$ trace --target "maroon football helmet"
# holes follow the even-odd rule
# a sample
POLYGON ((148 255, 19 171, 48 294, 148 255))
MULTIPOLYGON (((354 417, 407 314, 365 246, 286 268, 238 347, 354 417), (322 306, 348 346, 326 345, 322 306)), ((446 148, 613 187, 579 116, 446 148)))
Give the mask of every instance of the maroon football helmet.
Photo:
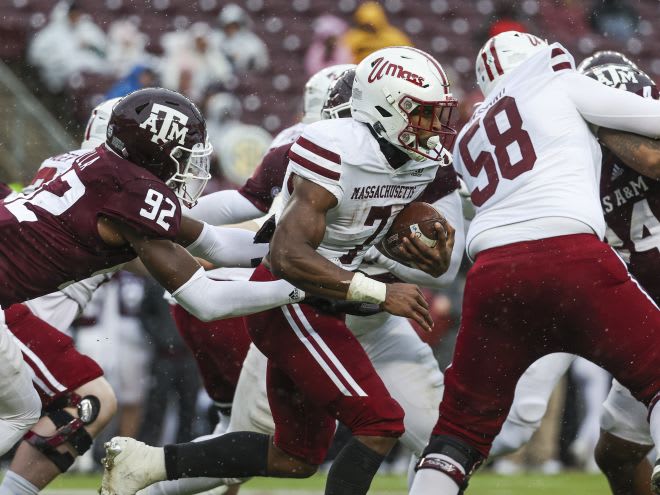
POLYGON ((659 94, 658 89, 653 79, 635 66, 624 64, 606 64, 593 67, 584 72, 585 75, 600 82, 605 85, 635 93, 641 96, 655 99, 659 99, 659 94))
POLYGON ((196 106, 188 99, 179 93, 162 88, 146 88, 131 93, 120 100, 113 108, 108 124, 106 144, 111 150, 129 161, 150 171, 172 188, 180 199, 190 206, 196 202, 210 177, 209 170, 212 147, 208 142, 205 120, 196 106))
POLYGON ((321 114, 323 119, 342 118, 351 117, 350 99, 352 94, 352 90, 356 72, 354 67, 345 70, 334 80, 328 90, 322 109, 321 114))
POLYGON ((630 60, 627 56, 619 52, 610 50, 597 51, 591 56, 583 60, 577 67, 577 71, 583 73, 594 67, 611 64, 621 64, 631 66, 635 68, 638 68, 636 64, 630 60))

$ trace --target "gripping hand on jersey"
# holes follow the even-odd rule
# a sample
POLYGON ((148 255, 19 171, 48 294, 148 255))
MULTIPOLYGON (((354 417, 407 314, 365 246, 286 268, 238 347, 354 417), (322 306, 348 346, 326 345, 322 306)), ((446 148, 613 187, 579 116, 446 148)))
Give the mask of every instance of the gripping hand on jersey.
POLYGON ((445 273, 449 267, 455 238, 455 229, 446 221, 442 223, 436 222, 434 226, 437 234, 437 244, 432 248, 428 246, 420 239, 413 237, 405 237, 397 249, 397 255, 400 259, 434 277, 438 277, 445 273))

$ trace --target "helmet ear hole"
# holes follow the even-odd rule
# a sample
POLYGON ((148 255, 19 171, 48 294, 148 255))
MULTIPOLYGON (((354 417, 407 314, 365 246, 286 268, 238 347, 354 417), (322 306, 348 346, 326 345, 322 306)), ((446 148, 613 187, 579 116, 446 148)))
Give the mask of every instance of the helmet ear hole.
POLYGON ((374 108, 384 117, 392 117, 392 114, 385 109, 381 106, 378 105, 374 108))

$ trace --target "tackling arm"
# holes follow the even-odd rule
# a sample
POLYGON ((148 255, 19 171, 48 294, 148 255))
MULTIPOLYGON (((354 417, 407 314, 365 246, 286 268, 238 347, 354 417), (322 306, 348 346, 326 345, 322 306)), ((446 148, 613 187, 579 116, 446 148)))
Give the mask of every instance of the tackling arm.
POLYGON ((246 315, 262 311, 294 302, 298 302, 304 298, 304 293, 283 280, 272 282, 239 282, 215 281, 208 278, 192 256, 182 247, 166 239, 156 239, 143 236, 128 226, 106 219, 103 230, 107 234, 114 234, 111 239, 116 243, 118 237, 122 238, 131 245, 152 276, 166 289, 171 292, 179 304, 203 321, 246 315))
POLYGON ((606 86, 597 81, 576 72, 567 72, 567 74, 560 78, 567 93, 575 105, 578 111, 585 120, 595 125, 635 133, 654 138, 660 137, 660 101, 642 97, 628 92, 606 86))
POLYGON ((660 180, 660 140, 653 139, 638 135, 606 128, 600 128, 598 132, 598 137, 601 143, 611 151, 629 167, 641 174, 656 180, 660 180))
POLYGON ((268 253, 268 246, 264 244, 253 244, 254 232, 240 228, 216 227, 182 216, 180 231, 176 241, 185 247, 192 255, 210 262, 217 266, 230 267, 252 267, 258 265, 263 257, 268 253))

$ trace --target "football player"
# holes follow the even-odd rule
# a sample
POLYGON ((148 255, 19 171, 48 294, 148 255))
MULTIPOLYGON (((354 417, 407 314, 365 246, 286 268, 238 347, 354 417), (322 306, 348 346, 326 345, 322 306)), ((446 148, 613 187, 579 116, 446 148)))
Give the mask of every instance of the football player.
MULTIPOLYGON (((381 240, 396 214, 406 204, 418 198, 433 179, 455 133, 448 122, 457 101, 450 94, 447 78, 439 64, 429 54, 410 48, 388 48, 375 53, 357 66, 351 106, 353 119, 327 120, 308 126, 289 151, 290 161, 284 183, 284 208, 271 243, 270 259, 255 270, 252 280, 275 280, 281 275, 315 295, 379 304, 388 312, 415 319, 423 327, 429 329, 428 308, 416 285, 386 284, 355 272, 367 250, 381 240)), ((154 448, 123 438, 112 439, 107 449, 108 461, 101 493, 130 493, 157 480, 198 476, 230 478, 260 475, 302 477, 313 474, 325 455, 335 430, 335 418, 345 423, 355 435, 335 461, 328 477, 326 493, 365 494, 383 458, 403 432, 403 411, 386 389, 359 343, 340 317, 319 313, 307 307, 291 305, 278 312, 265 312, 246 320, 252 341, 268 358, 268 395, 276 427, 273 441, 267 434, 236 432, 202 442, 154 448)), ((439 242, 435 249, 415 242, 407 249, 419 267, 436 278, 448 268, 453 240, 453 228, 436 224, 439 242)))
MULTIPOLYGON (((114 106, 108 129, 108 138, 105 144, 85 153, 69 153, 60 157, 67 171, 28 194, 6 200, 0 207, 0 267, 5 281, 0 290, 0 304, 4 307, 49 293, 98 272, 105 271, 138 256, 157 279, 183 304, 204 319, 243 314, 299 299, 304 295, 287 282, 278 281, 274 284, 237 283, 229 285, 209 280, 192 256, 172 242, 180 242, 201 257, 216 258, 215 262, 250 263, 248 257, 263 257, 263 248, 231 250, 232 238, 252 239, 248 231, 243 238, 238 230, 222 233, 199 222, 181 217, 181 201, 193 204, 208 179, 208 156, 211 150, 207 144, 204 120, 192 103, 177 93, 158 88, 152 88, 132 93, 114 106), (250 289, 254 299, 239 301, 235 296, 238 285, 250 289)), ((2 335, 3 364, 15 379, 2 388, 3 397, 10 386, 16 397, 25 396, 26 392, 13 390, 21 354, 16 346, 5 347, 10 335, 3 328, 2 335)), ((5 435, 3 427, 2 448, 7 450, 17 431, 5 435)), ((3 407, 11 404, 12 397, 0 401, 3 407)), ((31 424, 21 424, 23 432, 31 424)))
MULTIPOLYGON (((10 334, 24 356, 27 348, 31 355, 26 364, 33 370, 19 375, 0 388, 2 394, 15 397, 19 404, 23 403, 26 396, 39 398, 39 410, 53 402, 83 383, 80 378, 93 380, 103 375, 99 367, 88 358, 77 354, 65 337, 43 320, 47 320, 58 329, 65 330, 87 301, 96 286, 105 280, 106 275, 98 275, 83 282, 73 284, 63 290, 9 308, 7 318, 13 329, 10 334), (80 367, 67 368, 57 379, 50 372, 44 373, 38 369, 45 366, 42 358, 53 355, 51 345, 54 341, 59 350, 69 354, 68 360, 80 359, 80 367), (90 368, 83 376, 73 378, 76 383, 69 383, 75 368, 90 368), (23 381, 23 376, 31 379, 38 390, 23 381), (41 357, 34 353, 35 346, 44 353, 41 357), (36 341, 30 339, 30 335, 41 335, 36 341)), ((110 111, 116 100, 112 100, 106 105, 97 107, 90 118, 82 147, 88 150, 101 144, 95 134, 99 122, 103 123, 102 137, 104 138, 110 111)), ((65 170, 65 155, 44 160, 31 184, 24 189, 25 195, 33 192, 35 188, 65 170)), ((22 486, 36 489, 33 479, 25 480, 11 470, 15 463, 4 478, 0 491, 7 488, 12 493, 21 493, 22 486), (17 486, 11 486, 15 481, 17 486)), ((0 434, 0 452, 4 452, 13 446, 30 425, 25 424, 23 428, 14 430, 14 434, 0 434)), ((106 393, 108 389, 99 381, 98 399, 107 402, 103 410, 112 415, 114 396, 106 393)), ((1 190, 0 198, 16 197, 11 188, 1 190)), ((22 417, 18 412, 13 412, 12 424, 20 424, 22 417)), ((95 420, 101 424, 105 414, 95 420)), ((42 429, 38 424, 35 431, 42 429)), ((6 403, 0 398, 0 405, 6 403)))
MULTIPOLYGON (((600 192, 601 203, 607 224, 606 240, 626 262, 631 273, 649 295, 660 305, 659 269, 660 224, 659 183, 625 165, 627 160, 631 160, 649 176, 656 177, 660 171, 660 146, 659 141, 601 127, 598 133, 601 143, 612 148, 603 147, 600 192)), ((649 476, 652 468, 645 458, 653 444, 648 425, 646 408, 632 397, 629 391, 615 380, 603 408, 601 419, 602 432, 595 454, 597 463, 607 477, 614 495, 630 494, 643 495, 650 494, 649 476)), ((491 456, 514 451, 528 441, 538 427, 555 384, 575 359, 573 355, 560 353, 546 356, 535 363, 522 376, 516 388, 515 396, 507 421, 493 444, 491 456)), ((598 52, 581 63, 577 70, 608 86, 623 89, 642 96, 658 99, 658 90, 652 79, 624 56, 615 52, 598 52)))
POLYGON ((601 151, 586 122, 654 137, 660 136, 660 103, 602 85, 575 71, 572 56, 558 43, 550 45, 533 35, 508 31, 490 39, 478 53, 476 64, 477 81, 485 97, 458 137, 453 160, 468 187, 477 210, 466 239, 468 255, 475 260, 466 282, 461 325, 452 364, 447 370, 439 419, 413 482, 411 494, 456 494, 465 490, 470 476, 488 455, 493 439, 501 428, 511 404, 518 379, 531 364, 545 354, 562 351, 580 355, 607 369, 650 409, 651 424, 660 424, 660 417, 653 406, 660 387, 656 346, 660 333, 660 313, 653 300, 642 291, 612 249, 601 241, 606 231, 598 194, 601 151))
MULTIPOLYGON (((357 314, 347 313, 345 322, 364 349, 378 374, 393 397, 403 407, 405 430, 400 441, 418 457, 437 418, 437 408, 442 394, 443 376, 429 346, 423 343, 407 319, 382 312, 367 316, 364 310, 374 312, 374 308, 364 308, 357 314)), ((433 288, 444 287, 451 283, 458 271, 464 251, 462 213, 456 174, 452 167, 439 167, 435 178, 418 200, 432 203, 456 230, 455 240, 450 267, 441 277, 435 278, 384 257, 373 247, 367 256, 374 261, 360 265, 360 271, 391 280, 395 272, 401 280, 433 288)), ((229 427, 219 424, 213 434, 245 430, 273 435, 275 428, 267 397, 266 376, 267 358, 252 344, 242 367, 233 401, 229 427)), ((232 360, 235 354, 232 349, 227 349, 221 337, 238 333, 231 327, 225 327, 232 319, 213 322, 213 328, 200 329, 198 323, 192 322, 182 333, 199 344, 193 348, 198 360, 200 352, 204 358, 200 366, 208 392, 216 394, 226 380, 218 380, 218 371, 227 366, 225 356, 232 360), (209 336, 209 331, 217 333, 218 337, 209 336), (216 360, 215 366, 207 366, 216 360)), ((272 149, 253 176, 251 194, 262 199, 260 203, 270 208, 272 201, 269 183, 283 183, 288 161, 287 154, 293 143, 272 149)), ((324 119, 351 117, 350 101, 355 70, 347 69, 333 82, 320 114, 324 119)), ((139 492, 140 495, 180 495, 208 490, 217 486, 238 481, 230 479, 188 478, 156 483, 139 492)), ((356 307, 350 309, 341 303, 326 301, 327 307, 319 310, 341 312, 348 310, 357 313, 356 307)), ((236 348, 236 338, 231 346, 236 348)), ((211 438, 203 437, 195 441, 211 438)))

